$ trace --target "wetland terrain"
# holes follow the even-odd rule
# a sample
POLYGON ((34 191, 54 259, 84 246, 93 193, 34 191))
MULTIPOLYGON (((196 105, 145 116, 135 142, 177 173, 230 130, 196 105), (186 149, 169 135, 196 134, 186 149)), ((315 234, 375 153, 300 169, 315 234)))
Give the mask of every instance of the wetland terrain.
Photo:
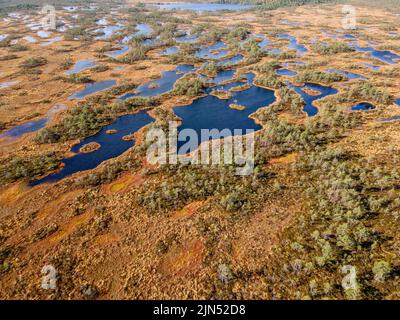
MULTIPOLYGON (((318 0, 226 3, 146 2, 126 1, 55 1, 55 24, 45 29, 41 3, 0 3, 0 299, 400 299, 400 5, 394 1, 350 1, 358 16, 353 28, 343 28, 343 1, 318 0), (154 164, 147 160, 148 135, 153 129, 171 133, 171 121, 178 121, 177 134, 191 130, 199 136, 203 129, 229 130, 224 137, 254 130, 254 171, 248 176, 237 175, 233 164, 154 164), (53 290, 42 289, 43 267, 51 265, 57 272, 57 287, 53 290), (354 272, 350 287, 343 282, 349 269, 354 272)), ((216 141, 202 137, 195 142, 196 150, 216 141)))

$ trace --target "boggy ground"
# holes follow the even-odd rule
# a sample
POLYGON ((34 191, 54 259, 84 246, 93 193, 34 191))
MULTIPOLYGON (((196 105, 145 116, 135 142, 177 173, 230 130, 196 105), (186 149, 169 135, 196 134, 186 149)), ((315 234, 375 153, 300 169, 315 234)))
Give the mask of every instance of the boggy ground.
MULTIPOLYGON (((0 294, 1 298, 58 299, 199 299, 222 298, 248 299, 305 298, 399 298, 398 219, 398 152, 400 147, 398 121, 382 122, 378 120, 400 114, 399 107, 391 102, 370 101, 377 105, 373 111, 352 113, 348 109, 359 97, 343 101, 334 97, 317 102, 321 114, 312 120, 287 107, 276 88, 277 101, 284 105, 276 108, 277 118, 262 110, 257 118, 264 128, 259 134, 256 154, 260 159, 255 176, 238 179, 228 168, 168 168, 151 166, 144 160, 142 131, 136 137, 136 147, 88 172, 78 173, 59 182, 29 188, 25 179, 3 184, 0 190, 0 294), (49 291, 41 288, 43 266, 51 264, 58 272, 57 290, 49 291), (354 265, 358 271, 357 286, 349 291, 341 287, 343 265, 354 265), (110 171, 113 167, 118 167, 117 175, 110 171), (354 235, 346 229, 358 230, 354 235)), ((84 85, 65 82, 57 77, 66 71, 59 65, 68 58, 74 61, 90 58, 108 66, 108 70, 98 73, 88 70, 84 72, 96 81, 115 79, 120 83, 140 84, 158 77, 161 71, 174 69, 174 65, 156 49, 147 53, 147 59, 133 64, 121 64, 100 55, 95 51, 108 43, 100 41, 74 41, 62 40, 43 48, 40 43, 28 44, 30 50, 15 53, 19 57, 2 63, 1 83, 19 80, 15 86, 1 90, 0 118, 6 128, 45 115, 55 103, 62 103, 70 108, 78 103, 67 98, 84 85), (33 55, 48 59, 41 73, 31 75, 21 71, 20 63, 33 55), (124 69, 116 71, 114 67, 123 65, 124 69)), ((265 33, 272 41, 272 34, 281 33, 293 34, 311 51, 302 57, 289 59, 264 57, 260 63, 302 61, 322 71, 328 67, 347 70, 364 75, 380 90, 386 90, 391 98, 400 98, 398 65, 388 65, 355 52, 324 55, 313 52, 308 41, 317 36, 322 38, 321 29, 334 33, 340 28, 341 6, 306 6, 265 12, 211 14, 204 16, 178 12, 177 16, 189 18, 196 25, 207 21, 223 27, 247 24, 252 33, 265 33), (381 66, 378 73, 363 66, 364 61, 381 66), (301 27, 283 23, 282 20, 299 22, 301 27)), ((383 10, 360 7, 358 13, 362 46, 372 39, 399 54, 398 38, 387 36, 388 30, 394 31, 398 16, 383 10)), ((66 156, 74 141, 38 145, 34 142, 35 132, 15 141, 3 141, 1 148, 2 160, 12 156, 29 157, 50 151, 66 156)), ((166 111, 193 98, 180 96, 166 99, 160 109, 166 111)), ((346 93, 351 81, 330 84, 340 90, 338 95, 346 93)), ((23 27, 14 22, 3 26, 6 34, 23 27)), ((288 42, 273 40, 273 44, 283 49, 288 42)), ((56 124, 63 119, 64 111, 52 120, 56 124)), ((1 48, 0 56, 9 54, 9 48, 1 48)), ((162 122, 163 112, 154 115, 162 122)), ((243 72, 252 66, 242 65, 243 72)), ((290 67, 300 73, 301 67, 290 67)))

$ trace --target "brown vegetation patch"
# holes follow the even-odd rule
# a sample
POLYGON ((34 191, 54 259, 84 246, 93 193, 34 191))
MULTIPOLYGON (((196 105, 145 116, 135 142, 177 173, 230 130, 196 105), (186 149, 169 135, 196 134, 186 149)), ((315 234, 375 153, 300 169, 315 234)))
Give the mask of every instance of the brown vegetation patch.
POLYGON ((233 259, 235 263, 245 270, 255 270, 263 267, 270 258, 272 252, 272 248, 279 243, 279 238, 285 227, 289 226, 291 220, 297 211, 297 209, 286 204, 282 204, 282 206, 272 205, 253 217, 247 226, 243 227, 239 233, 238 238, 233 243, 233 259))
POLYGON ((303 91, 307 94, 313 96, 317 96, 321 94, 320 92, 309 88, 302 88, 302 92, 303 91))
POLYGON ((102 146, 98 143, 96 142, 92 142, 82 146, 79 150, 79 152, 84 153, 90 153, 95 151, 99 149, 102 146))
POLYGON ((13 184, 0 194, 0 203, 12 203, 14 202, 23 196, 30 188, 27 186, 25 182, 20 182, 13 184))
POLYGON ((269 164, 273 165, 276 164, 286 164, 293 163, 296 159, 298 154, 296 153, 291 153, 284 156, 272 159, 269 162, 269 164))
POLYGON ((65 225, 61 227, 59 231, 56 232, 53 236, 48 239, 48 243, 51 244, 55 244, 59 242, 71 234, 81 225, 86 222, 93 216, 93 212, 92 211, 88 211, 80 215, 74 217, 65 225))
POLYGON ((53 201, 45 204, 45 205, 39 212, 37 216, 37 218, 42 220, 44 219, 51 214, 54 214, 60 212, 63 208, 64 204, 69 201, 78 197, 83 191, 84 190, 75 190, 66 193, 62 195, 53 201))
POLYGON ((103 246, 106 245, 114 243, 119 240, 118 236, 115 236, 117 235, 110 233, 106 233, 108 234, 103 234, 96 237, 94 241, 95 245, 103 246))
POLYGON ((171 249, 167 254, 163 260, 161 264, 160 269, 161 273, 168 276, 182 277, 189 273, 197 270, 200 266, 202 262, 204 254, 205 248, 201 240, 194 240, 182 246, 177 246, 171 249))
POLYGON ((174 219, 179 219, 189 217, 196 213, 199 208, 204 204, 204 201, 195 201, 186 206, 182 209, 176 212, 175 213, 172 217, 174 219))
POLYGON ((129 187, 138 186, 142 183, 143 183, 145 179, 144 178, 141 174, 136 174, 134 175, 129 173, 124 175, 115 181, 111 183, 104 186, 104 192, 107 193, 116 193, 126 191, 129 187))

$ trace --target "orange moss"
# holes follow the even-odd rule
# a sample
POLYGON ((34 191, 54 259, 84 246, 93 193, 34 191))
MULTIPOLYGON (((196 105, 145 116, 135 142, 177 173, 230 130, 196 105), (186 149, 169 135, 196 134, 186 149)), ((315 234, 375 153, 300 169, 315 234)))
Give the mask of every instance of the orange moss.
POLYGON ((161 263, 160 268, 161 273, 167 276, 182 277, 188 274, 188 273, 196 271, 201 266, 204 255, 205 248, 203 243, 199 240, 193 240, 193 241, 185 245, 173 248, 169 251, 161 263))

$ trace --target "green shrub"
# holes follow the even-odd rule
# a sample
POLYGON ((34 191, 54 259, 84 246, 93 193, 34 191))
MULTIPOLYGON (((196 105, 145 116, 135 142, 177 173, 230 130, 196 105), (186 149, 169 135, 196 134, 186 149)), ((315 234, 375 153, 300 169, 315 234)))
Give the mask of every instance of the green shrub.
POLYGON ((47 64, 47 59, 43 57, 32 57, 23 61, 20 65, 21 67, 26 69, 30 69, 45 65, 47 64))
POLYGON ((175 82, 172 94, 177 95, 183 95, 191 97, 193 97, 201 95, 204 91, 204 82, 194 75, 188 75, 184 77, 175 82))
POLYGON ((316 53, 323 55, 331 55, 341 53, 351 52, 355 51, 354 49, 350 47, 347 43, 341 42, 337 42, 327 45, 323 45, 318 43, 313 45, 312 48, 316 53))
POLYGON ((375 261, 373 266, 372 271, 374 275, 374 279, 379 282, 382 281, 386 280, 385 279, 392 271, 391 265, 387 261, 381 260, 377 260, 379 261, 375 261))
POLYGON ((295 78, 295 82, 301 82, 299 83, 310 82, 328 84, 335 82, 343 81, 347 79, 346 76, 336 72, 330 73, 312 70, 308 70, 298 74, 295 78))

